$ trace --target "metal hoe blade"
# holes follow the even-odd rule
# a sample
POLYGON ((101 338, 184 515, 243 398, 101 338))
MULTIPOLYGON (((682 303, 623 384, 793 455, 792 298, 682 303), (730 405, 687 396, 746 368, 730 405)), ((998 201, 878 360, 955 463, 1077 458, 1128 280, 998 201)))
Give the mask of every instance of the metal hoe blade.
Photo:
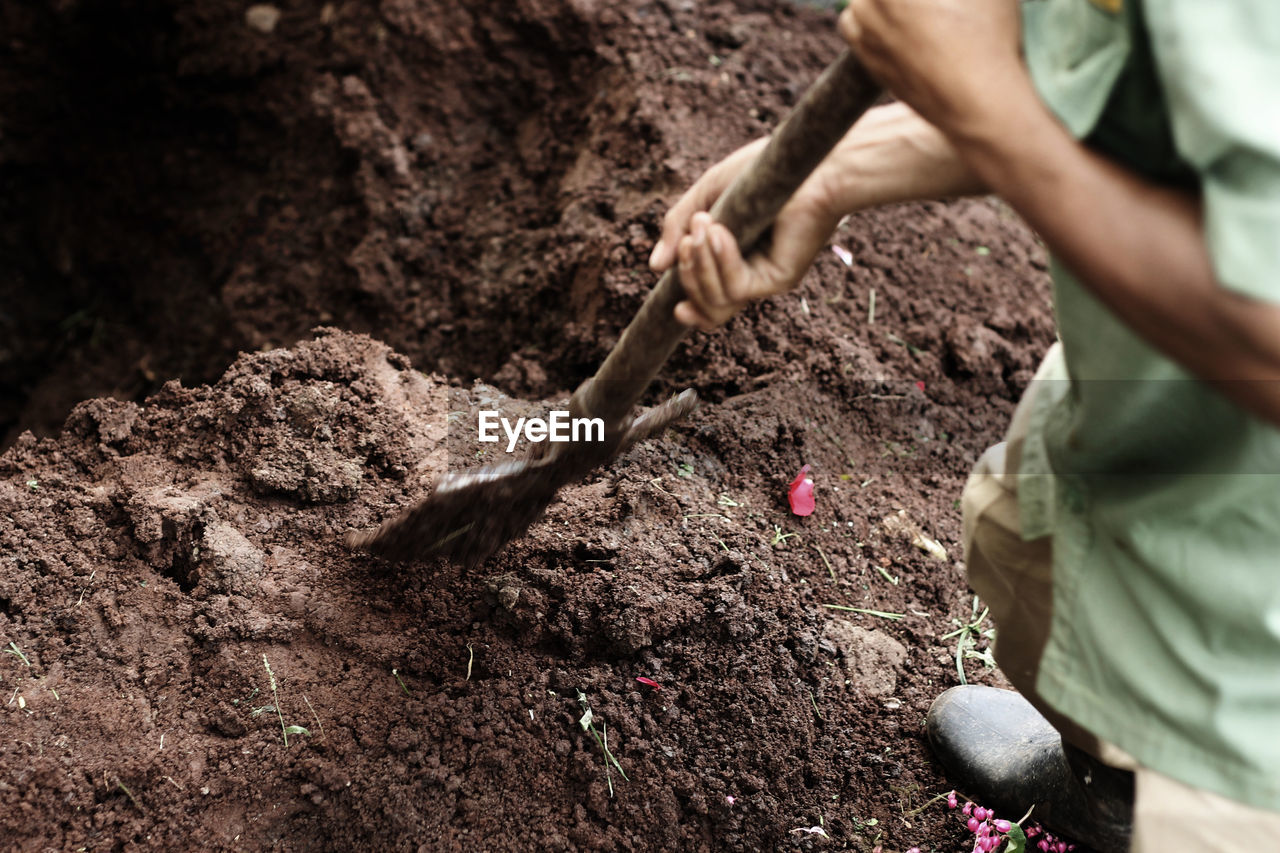
POLYGON ((397 562, 441 557, 471 567, 483 561, 537 522, 562 486, 582 479, 587 473, 690 413, 697 405, 697 395, 691 389, 649 410, 598 442, 573 442, 557 444, 543 455, 446 474, 436 483, 427 499, 371 531, 354 532, 346 537, 348 544, 397 562))

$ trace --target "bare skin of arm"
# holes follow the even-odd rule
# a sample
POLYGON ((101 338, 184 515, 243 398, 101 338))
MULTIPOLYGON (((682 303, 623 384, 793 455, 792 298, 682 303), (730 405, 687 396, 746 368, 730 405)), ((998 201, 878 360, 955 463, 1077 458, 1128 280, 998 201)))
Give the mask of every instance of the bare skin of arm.
MULTIPOLYGON (((930 148, 949 152, 955 161, 944 171, 955 183, 909 180, 889 162, 875 189, 855 190, 875 161, 832 155, 819 171, 829 186, 826 194, 815 193, 833 224, 844 212, 871 204, 991 189, 1013 206, 1082 282, 1140 336, 1248 411, 1280 426, 1280 306, 1247 298, 1222 287, 1214 277, 1197 196, 1158 186, 1096 154, 1070 135, 1039 100, 1018 54, 1018 14, 1015 0, 853 0, 840 18, 841 33, 873 74, 915 111, 912 116, 942 138, 930 148)), ((756 269, 756 278, 744 275, 742 263, 714 239, 705 217, 693 215, 703 198, 693 199, 664 231, 663 246, 677 245, 682 281, 691 299, 676 317, 692 325, 717 326, 742 306, 735 298, 754 299, 777 291, 769 288, 800 279, 791 269, 770 279, 767 265, 756 269)), ((791 264, 812 245, 814 255, 829 233, 803 240, 804 252, 772 249, 791 264)), ((905 158, 913 146, 901 139, 885 148, 905 158)), ((673 261, 669 247, 655 265, 673 261)))
POLYGON ((1032 93, 1010 111, 1017 117, 997 136, 980 126, 957 142, 967 162, 1041 234, 1044 241, 1093 293, 1140 336, 1195 375, 1217 386, 1228 398, 1270 423, 1280 425, 1280 306, 1259 302, 1223 288, 1215 278, 1205 240, 1198 197, 1152 184, 1081 145, 1065 131, 1032 93))
POLYGON ((1017 5, 1008 0, 853 0, 840 19, 841 33, 875 76, 939 128, 975 173, 1027 220, 1064 264, 1138 335, 1252 414, 1280 426, 1280 305, 1257 301, 1223 288, 1212 270, 1198 196, 1154 184, 1090 150, 1061 126, 1037 95, 1017 52, 1017 5))

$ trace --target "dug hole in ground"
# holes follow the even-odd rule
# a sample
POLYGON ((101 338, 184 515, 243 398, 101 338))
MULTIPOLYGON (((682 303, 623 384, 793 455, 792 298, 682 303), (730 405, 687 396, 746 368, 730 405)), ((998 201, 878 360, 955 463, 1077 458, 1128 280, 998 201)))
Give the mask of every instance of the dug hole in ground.
POLYGON ((476 442, 475 412, 545 413, 595 369, 654 281, 645 264, 667 205, 712 161, 771 128, 840 48, 832 14, 779 2, 311 2, 252 7, 225 1, 65 2, 5 5, 0 151, 0 332, 0 646, 0 839, 12 849, 559 850, 960 850, 968 833, 936 795, 948 791, 922 737, 928 703, 960 678, 998 684, 984 657, 987 623, 959 632, 976 614, 960 568, 958 497, 969 466, 1001 433, 1053 330, 1044 254, 1030 233, 995 200, 905 205, 851 217, 822 256, 801 287, 681 346, 648 399, 692 386, 706 402, 686 421, 569 488, 527 535, 469 574, 445 565, 391 566, 341 545, 344 532, 373 525, 415 502, 445 468, 507 458, 502 446, 476 442), (806 463, 816 486, 813 515, 791 513, 787 487, 806 463))

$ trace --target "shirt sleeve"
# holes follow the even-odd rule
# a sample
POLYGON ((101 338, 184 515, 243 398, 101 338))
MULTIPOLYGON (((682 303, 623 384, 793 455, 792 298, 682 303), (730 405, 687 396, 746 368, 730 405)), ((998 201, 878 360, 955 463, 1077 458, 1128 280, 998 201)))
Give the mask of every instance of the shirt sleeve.
POLYGON ((1141 0, 1178 152, 1199 174, 1202 184, 1206 240, 1219 283, 1237 293, 1268 302, 1280 303, 1280 3, 1275 0, 1141 0))

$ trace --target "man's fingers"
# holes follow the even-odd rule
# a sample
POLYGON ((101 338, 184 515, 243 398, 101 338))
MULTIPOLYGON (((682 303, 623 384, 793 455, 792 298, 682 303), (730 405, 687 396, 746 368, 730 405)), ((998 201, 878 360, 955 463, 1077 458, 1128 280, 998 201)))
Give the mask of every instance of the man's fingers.
POLYGON ((650 257, 650 268, 655 272, 665 271, 676 259, 679 240, 689 231, 692 217, 697 213, 708 209, 723 189, 717 168, 713 167, 693 184, 689 189, 666 214, 663 220, 662 234, 650 257))
POLYGON ((856 16, 856 4, 851 2, 844 9, 840 14, 838 20, 838 31, 845 41, 856 49, 860 43, 862 31, 856 16))
POLYGON ((736 242, 726 227, 711 221, 708 213, 700 212, 691 219, 691 234, 682 239, 678 249, 680 281, 689 299, 676 309, 676 320, 708 330, 728 321, 755 296, 763 295, 757 273, 742 257, 736 242))
POLYGON ((707 230, 709 246, 715 257, 724 295, 728 304, 739 306, 764 294, 759 293, 762 284, 752 266, 743 258, 737 241, 726 227, 719 223, 712 223, 707 230))
POLYGON ((681 238, 678 249, 678 272, 681 284, 690 300, 707 319, 716 325, 723 321, 720 317, 727 303, 715 258, 711 251, 708 235, 709 215, 703 211, 693 216, 690 225, 690 234, 681 238))
POLYGON ((663 219, 662 233, 650 256, 650 267, 655 272, 663 272, 677 261, 677 249, 680 238, 689 231, 690 220, 697 212, 709 210, 730 183, 762 150, 769 139, 762 138, 740 148, 704 173, 671 208, 663 219))
POLYGON ((713 247, 712 226, 708 214, 700 213, 694 219, 691 258, 691 267, 687 272, 682 266, 682 276, 691 277, 697 284, 698 302, 706 313, 714 319, 731 304, 713 247))
POLYGON ((675 320, 687 326, 695 326, 705 331, 711 331, 716 325, 688 299, 677 304, 674 312, 675 320))

